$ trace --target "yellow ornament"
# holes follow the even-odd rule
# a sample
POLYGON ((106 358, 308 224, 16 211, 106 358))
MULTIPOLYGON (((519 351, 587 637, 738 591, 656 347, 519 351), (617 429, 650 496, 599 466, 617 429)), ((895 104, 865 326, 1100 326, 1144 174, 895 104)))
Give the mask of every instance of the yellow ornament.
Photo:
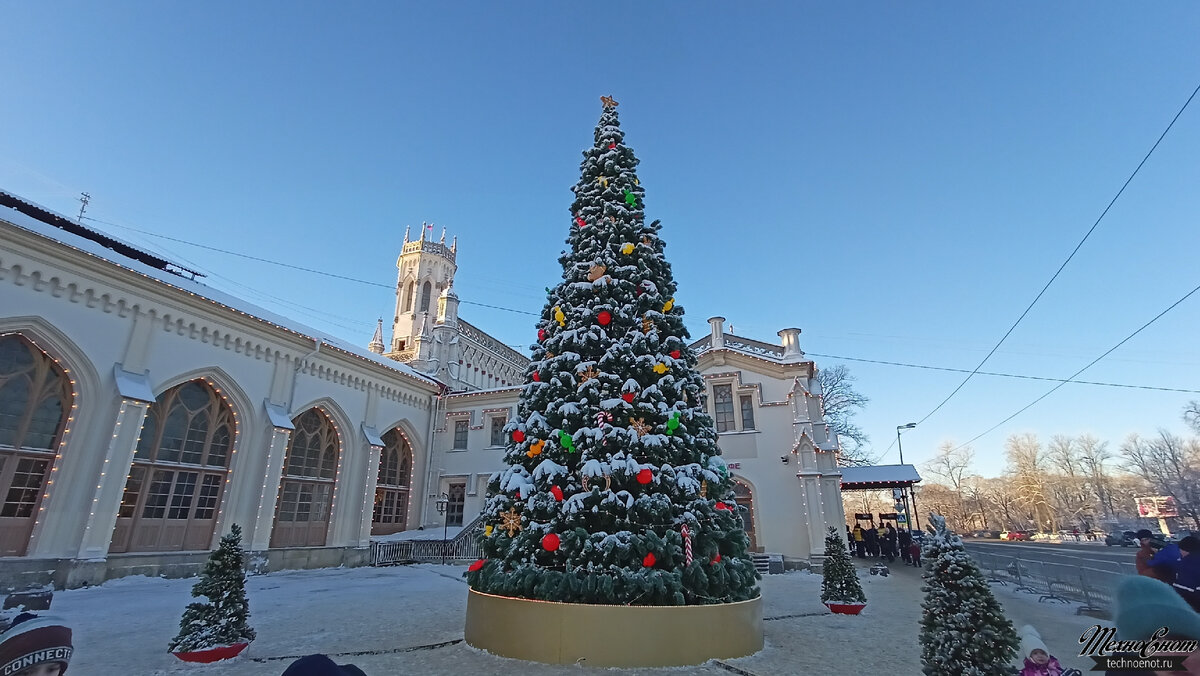
POLYGON ((671 298, 664 304, 662 312, 670 312, 674 305, 674 300, 675 299, 671 298))
POLYGON ((700 493, 701 497, 707 497, 707 490, 708 484, 706 480, 702 480, 700 489, 700 493))
POLYGON ((598 183, 599 183, 605 188, 609 187, 608 186, 608 181, 607 177, 602 176, 598 178, 598 183))
POLYGON ((494 529, 493 525, 488 524, 490 525, 485 525, 484 531, 485 535, 485 537, 489 537, 491 536, 494 529))
POLYGON ((633 253, 635 246, 631 243, 625 243, 621 248, 621 253, 628 255, 633 253))
POLYGON ((565 316, 560 307, 556 306, 553 310, 553 316, 555 320, 559 323, 560 327, 565 327, 565 316))
POLYGON ((668 368, 664 363, 660 362, 653 367, 654 372, 661 375, 667 372, 668 368))

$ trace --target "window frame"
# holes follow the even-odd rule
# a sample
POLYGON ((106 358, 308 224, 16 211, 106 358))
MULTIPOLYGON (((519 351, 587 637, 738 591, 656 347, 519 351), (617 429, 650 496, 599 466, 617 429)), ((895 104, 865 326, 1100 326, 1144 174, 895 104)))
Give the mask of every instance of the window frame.
POLYGON ((507 414, 497 414, 489 417, 489 422, 490 448, 500 448, 506 445, 504 429, 508 422, 508 418, 507 414))
POLYGON ((712 385, 713 395, 713 416, 715 428, 718 434, 737 431, 737 420, 734 400, 733 383, 716 383, 712 385), (729 396, 728 401, 722 401, 720 395, 727 391, 729 396), (723 412, 722 408, 727 405, 728 410, 723 412))
POLYGON ((470 421, 466 417, 454 419, 451 450, 467 450, 469 445, 469 437, 470 421))
POLYGON ((756 425, 754 399, 753 394, 739 394, 738 396, 741 421, 743 431, 757 431, 756 425))

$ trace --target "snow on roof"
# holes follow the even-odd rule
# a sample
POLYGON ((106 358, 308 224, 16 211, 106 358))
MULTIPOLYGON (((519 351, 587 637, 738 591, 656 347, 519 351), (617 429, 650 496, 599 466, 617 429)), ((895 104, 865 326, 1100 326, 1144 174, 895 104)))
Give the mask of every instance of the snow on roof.
MULTIPOLYGON (((408 365, 375 354, 348 342, 262 308, 237 297, 153 266, 139 260, 122 255, 96 241, 51 225, 10 207, 0 206, 0 220, 27 231, 102 260, 177 290, 203 298, 219 305, 315 342, 318 340, 330 347, 425 383, 440 386, 439 382, 417 371, 408 365)), ((53 215, 63 217, 55 212, 42 209, 53 215)))
POLYGON ((918 482, 922 480, 914 466, 910 464, 883 465, 840 468, 842 488, 846 488, 850 483, 860 488, 868 488, 874 486, 881 488, 898 487, 902 484, 909 484, 918 482))
POLYGON ((446 395, 446 398, 488 394, 512 391, 518 391, 522 389, 523 385, 511 385, 482 389, 456 392, 446 395))

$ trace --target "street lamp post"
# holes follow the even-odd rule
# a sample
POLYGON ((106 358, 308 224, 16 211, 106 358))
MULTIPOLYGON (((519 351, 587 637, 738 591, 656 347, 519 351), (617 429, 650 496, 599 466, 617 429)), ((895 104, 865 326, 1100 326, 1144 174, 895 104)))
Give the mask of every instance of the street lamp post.
POLYGON ((444 528, 443 532, 442 551, 442 565, 446 564, 446 557, 448 521, 448 505, 449 501, 447 493, 442 493, 436 502, 436 508, 439 515, 443 515, 444 528))
MULTIPOLYGON (((915 492, 912 496, 912 510, 909 509, 909 494, 912 490, 910 485, 907 490, 902 488, 905 510, 909 518, 913 519, 913 523, 908 524, 910 528, 915 524, 918 530, 920 529, 919 522, 916 515, 916 505, 915 492)), ((904 425, 897 426, 897 442, 900 460, 900 465, 904 464, 901 436, 902 429, 903 430, 916 428, 917 424, 911 422, 904 425)))

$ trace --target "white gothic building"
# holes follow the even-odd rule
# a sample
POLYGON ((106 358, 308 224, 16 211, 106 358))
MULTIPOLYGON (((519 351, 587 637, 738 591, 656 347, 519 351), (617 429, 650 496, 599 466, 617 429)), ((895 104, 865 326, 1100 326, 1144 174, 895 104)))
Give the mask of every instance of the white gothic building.
MULTIPOLYGON (((457 245, 420 237, 402 244, 390 342, 384 342, 382 323, 365 350, 206 286, 190 270, 0 190, 0 567, 0 588, 15 589, 51 583, 62 589, 130 574, 195 574, 219 538, 237 524, 258 569, 363 565, 371 536, 392 537, 404 530, 470 523, 480 511, 489 474, 502 466, 503 424, 513 414, 528 358, 460 318, 453 283, 457 245), (450 503, 443 517, 434 506, 443 493, 450 503)), ((721 446, 737 480, 748 529, 756 548, 802 562, 819 553, 825 526, 844 524, 835 445, 823 423, 815 366, 798 347, 799 329, 781 330, 781 346, 726 334, 721 318, 713 318, 711 334, 693 344, 709 389, 707 404, 718 425, 721 446)))

